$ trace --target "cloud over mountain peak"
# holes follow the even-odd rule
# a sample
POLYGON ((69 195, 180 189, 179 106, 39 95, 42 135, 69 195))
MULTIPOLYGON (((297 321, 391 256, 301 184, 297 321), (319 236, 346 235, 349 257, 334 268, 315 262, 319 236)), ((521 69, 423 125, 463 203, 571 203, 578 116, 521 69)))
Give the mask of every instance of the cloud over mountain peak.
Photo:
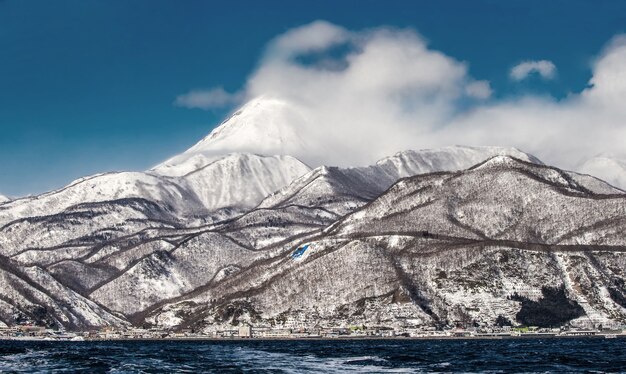
MULTIPOLYGON (((468 64, 429 47, 425 39, 413 30, 382 27, 358 31, 352 31, 324 21, 317 21, 288 31, 271 41, 257 68, 240 91, 230 94, 243 102, 262 96, 279 100, 297 111, 302 120, 290 125, 301 141, 307 144, 305 157, 295 153, 314 166, 324 164, 345 166, 368 164, 386 155, 407 149, 432 148, 455 144, 476 146, 495 145, 521 148, 548 162, 566 168, 575 168, 583 161, 601 152, 611 152, 624 158, 626 130, 623 120, 626 114, 621 104, 626 93, 626 44, 623 37, 614 37, 593 65, 590 87, 561 100, 550 97, 527 94, 519 97, 491 98, 492 89, 489 83, 470 76, 468 64)), ((247 137, 250 142, 235 149, 261 153, 282 153, 282 148, 270 149, 266 140, 257 142, 247 137)), ((534 68, 547 77, 555 72, 548 63, 534 68)), ((259 129, 266 125, 258 122, 259 129)))

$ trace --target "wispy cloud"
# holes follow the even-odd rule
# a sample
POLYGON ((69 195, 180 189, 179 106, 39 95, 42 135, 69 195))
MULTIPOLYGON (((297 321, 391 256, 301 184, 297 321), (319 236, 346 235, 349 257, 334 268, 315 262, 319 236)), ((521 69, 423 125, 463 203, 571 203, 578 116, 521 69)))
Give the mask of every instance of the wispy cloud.
POLYGON ((552 79, 555 77, 557 70, 555 65, 553 62, 546 60, 540 60, 536 61, 525 61, 520 63, 512 68, 510 72, 510 76, 512 80, 519 81, 523 80, 527 78, 532 74, 536 73, 537 74, 544 79, 552 79))
POLYGON ((265 54, 265 59, 289 59, 305 53, 324 51, 333 46, 350 41, 354 36, 354 34, 343 28, 324 21, 315 21, 309 24, 289 30, 289 31, 273 40, 268 47, 265 54))
POLYGON ((177 106, 189 108, 207 109, 220 108, 240 103, 241 94, 237 93, 230 93, 226 91, 221 87, 217 87, 206 90, 193 90, 176 98, 174 104, 177 106))
POLYGON ((488 99, 492 94, 492 89, 488 81, 476 81, 468 83, 465 87, 465 91, 468 96, 478 99, 488 99))

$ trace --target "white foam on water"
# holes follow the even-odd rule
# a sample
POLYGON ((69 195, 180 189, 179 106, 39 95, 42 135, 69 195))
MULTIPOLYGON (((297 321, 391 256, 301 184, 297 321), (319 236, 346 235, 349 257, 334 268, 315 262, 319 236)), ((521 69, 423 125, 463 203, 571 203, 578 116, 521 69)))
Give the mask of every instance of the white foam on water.
POLYGON ((394 368, 378 365, 369 364, 365 365, 356 364, 359 362, 368 361, 383 363, 387 361, 384 358, 376 356, 321 357, 310 355, 301 356, 285 353, 268 352, 254 349, 241 347, 235 350, 235 358, 244 368, 263 368, 270 371, 274 370, 285 373, 301 374, 310 373, 358 373, 362 372, 375 373, 414 373, 419 372, 419 369, 413 368, 394 368))

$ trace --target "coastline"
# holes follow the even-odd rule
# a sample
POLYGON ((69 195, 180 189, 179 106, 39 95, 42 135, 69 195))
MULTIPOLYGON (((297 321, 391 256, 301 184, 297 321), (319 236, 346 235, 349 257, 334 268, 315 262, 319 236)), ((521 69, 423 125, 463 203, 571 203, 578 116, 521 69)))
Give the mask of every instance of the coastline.
POLYGON ((169 342, 182 341, 199 342, 203 341, 218 342, 239 342, 262 341, 367 341, 372 340, 379 341, 398 340, 402 341, 445 340, 513 340, 536 339, 626 339, 626 334, 616 335, 609 338, 612 334, 580 335, 561 335, 539 334, 525 334, 517 336, 516 335, 490 336, 434 336, 412 337, 381 337, 371 336, 357 337, 353 336, 337 337, 260 337, 244 338, 238 337, 226 338, 204 337, 149 338, 118 338, 114 339, 92 338, 78 340, 72 339, 60 339, 29 337, 0 337, 0 342, 7 341, 40 342, 70 342, 74 343, 93 342, 169 342))

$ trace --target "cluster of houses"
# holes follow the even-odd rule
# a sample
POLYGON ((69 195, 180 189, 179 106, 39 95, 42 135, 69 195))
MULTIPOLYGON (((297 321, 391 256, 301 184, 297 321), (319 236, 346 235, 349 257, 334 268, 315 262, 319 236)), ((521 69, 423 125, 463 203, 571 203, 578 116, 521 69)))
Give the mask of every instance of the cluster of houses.
POLYGON ((25 340, 70 340, 74 341, 91 340, 123 340, 194 339, 286 339, 361 338, 391 338, 398 337, 439 339, 452 338, 493 338, 516 337, 561 337, 584 336, 603 336, 609 338, 614 338, 620 336, 626 337, 625 326, 615 329, 561 329, 517 328, 508 327, 496 328, 481 328, 437 330, 433 328, 427 329, 410 328, 397 330, 393 328, 381 326, 356 326, 331 328, 318 326, 311 328, 304 327, 288 328, 255 327, 249 324, 243 324, 235 328, 198 332, 191 330, 170 331, 158 328, 145 329, 141 328, 121 329, 109 327, 98 330, 76 333, 58 331, 36 326, 0 327, 0 339, 25 340))
POLYGON ((40 326, 26 325, 19 325, 10 327, 4 326, 0 326, 0 340, 5 340, 9 339, 14 340, 59 340, 80 341, 84 340, 83 334, 56 330, 40 326))

